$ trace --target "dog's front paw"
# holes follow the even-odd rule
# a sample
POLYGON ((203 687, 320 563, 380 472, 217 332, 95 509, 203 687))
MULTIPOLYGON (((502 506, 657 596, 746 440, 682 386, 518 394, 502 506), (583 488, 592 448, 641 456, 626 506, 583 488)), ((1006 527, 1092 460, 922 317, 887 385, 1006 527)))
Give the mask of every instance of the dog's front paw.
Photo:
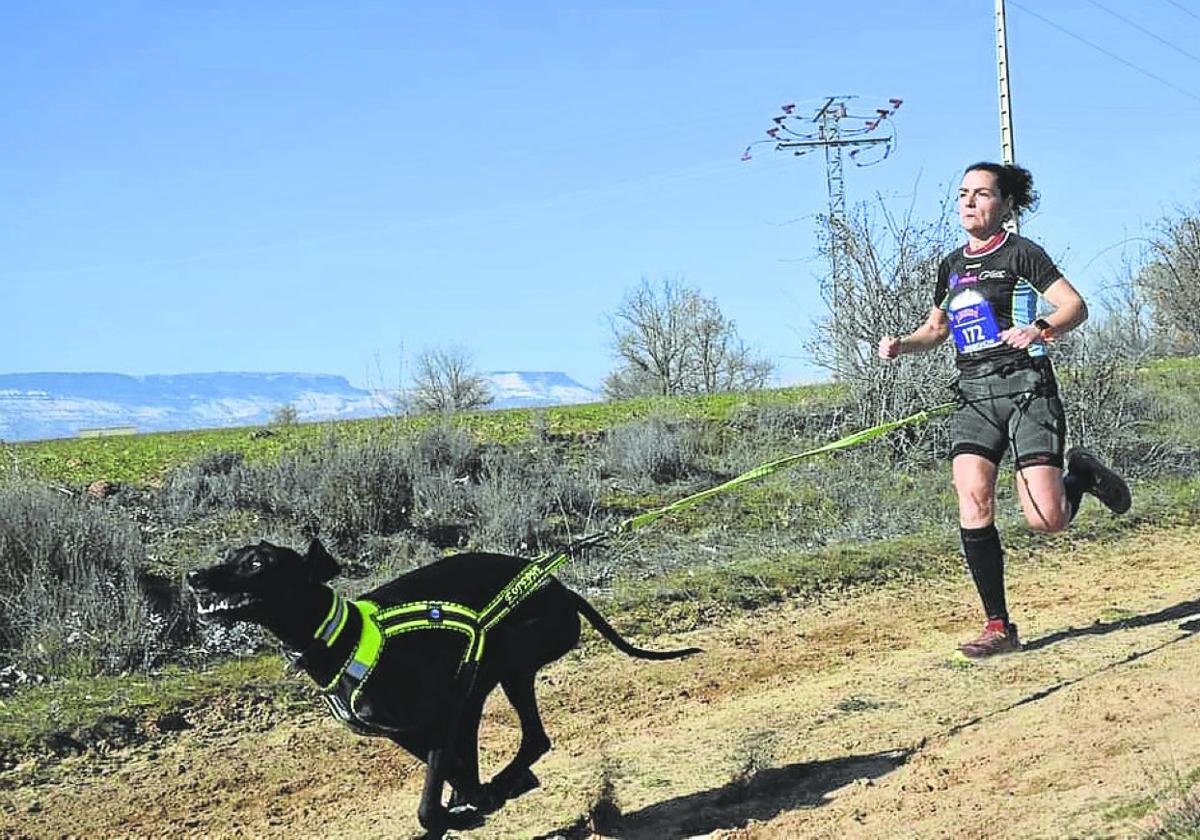
POLYGON ((488 785, 476 784, 468 793, 457 788, 453 788, 447 807, 452 812, 465 808, 473 808, 484 814, 492 813, 503 804, 503 798, 498 797, 493 789, 488 785))
POLYGON ((465 830, 481 827, 485 821, 485 813, 472 802, 456 805, 445 812, 444 824, 446 829, 465 830))
POLYGON ((473 804, 465 803, 448 808, 439 806, 433 809, 419 811, 418 818, 421 825, 427 832, 422 840, 441 840, 447 830, 466 830, 481 827, 485 821, 485 815, 473 804))

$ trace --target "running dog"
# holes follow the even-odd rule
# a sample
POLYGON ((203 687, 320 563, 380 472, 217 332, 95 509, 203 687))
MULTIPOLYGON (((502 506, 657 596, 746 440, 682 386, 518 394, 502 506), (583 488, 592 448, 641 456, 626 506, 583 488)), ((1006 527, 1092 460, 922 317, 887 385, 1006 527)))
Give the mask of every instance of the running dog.
POLYGON ((527 567, 528 561, 507 555, 475 553, 453 555, 406 574, 350 602, 327 585, 341 569, 317 539, 302 554, 264 541, 232 551, 222 563, 189 572, 186 579, 204 619, 258 623, 279 638, 293 667, 306 672, 320 687, 332 713, 359 734, 387 737, 428 765, 417 816, 430 837, 441 837, 447 829, 463 829, 482 825, 484 815, 540 784, 530 766, 551 748, 538 711, 534 686, 536 671, 567 653, 579 641, 581 614, 615 647, 633 657, 658 660, 675 659, 699 652, 696 648, 657 652, 640 649, 626 642, 585 599, 550 577, 486 633, 486 646, 471 679, 462 677, 464 638, 475 639, 468 616, 481 610, 527 567), (520 718, 521 740, 515 757, 486 784, 479 782, 478 733, 484 700, 499 684, 520 718), (448 806, 441 802, 445 783, 453 789, 448 806))

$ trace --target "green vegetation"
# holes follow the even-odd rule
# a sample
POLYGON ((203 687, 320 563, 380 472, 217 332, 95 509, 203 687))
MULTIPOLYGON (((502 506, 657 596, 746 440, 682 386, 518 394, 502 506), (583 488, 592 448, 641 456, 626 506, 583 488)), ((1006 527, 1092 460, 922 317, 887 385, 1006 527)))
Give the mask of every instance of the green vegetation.
POLYGON ((42 685, 24 686, 0 701, 0 768, 18 756, 39 753, 67 754, 98 745, 120 746, 138 739, 142 723, 167 729, 170 716, 215 705, 223 697, 228 706, 256 705, 281 711, 316 702, 308 685, 299 679, 284 679, 284 662, 276 655, 258 655, 251 657, 225 660, 200 669, 169 666, 152 675, 92 676, 86 679, 61 680, 42 685))
POLYGON ((1200 836, 1200 798, 1193 790, 1200 781, 1200 767, 1195 769, 1174 779, 1165 788, 1150 795, 1114 807, 1105 812, 1105 816, 1109 821, 1126 823, 1145 818, 1153 813, 1152 826, 1141 835, 1144 840, 1192 840, 1200 836))

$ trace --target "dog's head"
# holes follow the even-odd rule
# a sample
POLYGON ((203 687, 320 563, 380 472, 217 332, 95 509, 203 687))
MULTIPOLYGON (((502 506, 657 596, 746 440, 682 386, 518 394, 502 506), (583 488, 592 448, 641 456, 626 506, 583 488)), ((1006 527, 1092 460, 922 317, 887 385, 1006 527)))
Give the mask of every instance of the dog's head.
POLYGON ((277 546, 265 541, 233 550, 218 564, 188 572, 187 583, 196 598, 201 617, 233 621, 256 621, 264 619, 270 604, 286 599, 300 586, 326 583, 340 572, 338 564, 327 552, 319 540, 313 539, 304 556, 289 548, 277 546))

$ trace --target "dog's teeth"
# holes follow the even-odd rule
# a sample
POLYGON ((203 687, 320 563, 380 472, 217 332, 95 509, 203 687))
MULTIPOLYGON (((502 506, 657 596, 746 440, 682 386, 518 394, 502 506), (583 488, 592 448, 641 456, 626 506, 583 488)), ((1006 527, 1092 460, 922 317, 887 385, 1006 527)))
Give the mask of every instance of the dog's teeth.
POLYGON ((202 615, 206 615, 218 612, 234 609, 239 606, 240 602, 236 604, 233 599, 224 599, 224 600, 203 604, 198 604, 197 612, 202 615))

